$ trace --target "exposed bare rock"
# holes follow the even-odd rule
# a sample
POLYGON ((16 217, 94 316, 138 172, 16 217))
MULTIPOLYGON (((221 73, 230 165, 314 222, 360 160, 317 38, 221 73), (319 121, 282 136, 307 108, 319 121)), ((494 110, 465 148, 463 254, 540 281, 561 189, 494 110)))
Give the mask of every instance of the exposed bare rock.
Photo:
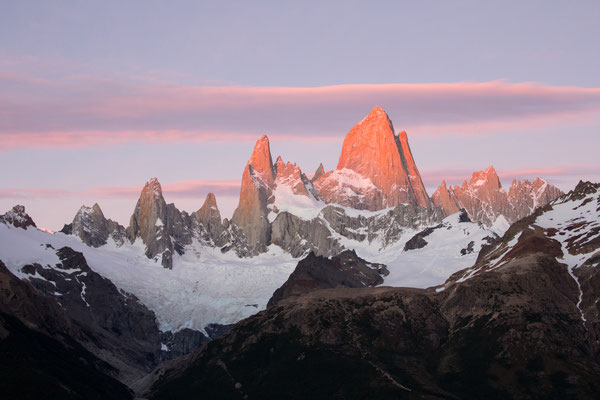
POLYGON ((213 398, 242 398, 285 397, 289 392, 300 398, 371 398, 386 399, 409 398, 595 398, 600 390, 600 315, 598 303, 600 295, 600 186, 581 182, 575 190, 514 224, 499 241, 482 250, 475 266, 455 273, 443 286, 426 289, 392 288, 339 288, 313 291, 284 299, 266 310, 239 323, 221 338, 212 342, 184 361, 155 372, 157 378, 144 393, 151 398, 192 398, 200 394, 213 398))
POLYGON ((499 178, 494 168, 490 166, 486 170, 473 173, 472 177, 469 182, 465 181, 461 186, 446 187, 445 180, 431 197, 434 205, 443 209, 446 215, 450 215, 462 208, 466 209, 472 221, 481 222, 487 226, 491 226, 500 216, 504 217, 508 223, 513 223, 530 214, 538 207, 546 204, 563 194, 559 189, 549 184, 545 180, 538 178, 533 182, 526 181, 522 182, 514 181, 508 193, 502 188, 499 178))
POLYGON ((166 268, 172 269, 172 258, 175 251, 182 255, 185 245, 190 244, 193 236, 191 229, 192 219, 187 213, 181 212, 172 204, 167 205, 163 197, 161 186, 156 178, 153 178, 144 186, 126 232, 128 239, 133 243, 137 238, 141 238, 146 247, 146 257, 151 258, 160 257, 161 264, 166 268))
POLYGON ((304 294, 314 290, 341 287, 359 288, 375 286, 384 282, 382 277, 390 274, 384 264, 370 263, 359 257, 354 250, 346 250, 331 258, 317 256, 312 252, 306 257, 300 261, 286 282, 276 290, 266 306, 273 306, 282 300, 292 296, 304 294))
POLYGON ((118 246, 124 244, 125 234, 125 228, 116 222, 109 219, 106 219, 99 205, 96 202, 91 208, 84 205, 78 211, 71 224, 66 224, 60 232, 67 234, 72 234, 77 236, 87 245, 93 247, 99 247, 105 245, 110 236, 118 246))
POLYGON ((311 183, 312 181, 313 183, 325 174, 324 168, 322 163, 320 163, 319 166, 311 179, 311 183))
POLYGON ((36 225, 30 216, 26 212, 24 206, 20 205, 15 205, 11 210, 0 216, 0 222, 9 225, 11 225, 17 228, 27 229, 29 226, 36 227, 36 225))
POLYGON ((231 222, 239 227, 244 232, 246 240, 252 251, 252 255, 265 251, 267 244, 270 240, 271 230, 267 216, 269 211, 267 205, 273 190, 275 175, 273 168, 268 137, 265 135, 256 142, 253 153, 244 170, 242 178, 239 204, 234 213, 231 222))
POLYGON ((350 130, 344 141, 337 169, 326 173, 314 182, 320 196, 326 203, 334 203, 359 209, 377 210, 403 204, 417 205, 421 207, 430 207, 430 201, 411 153, 406 134, 402 132, 396 137, 392 123, 387 114, 380 107, 375 107, 365 118, 350 130))
POLYGON ((277 245, 295 257, 303 256, 312 251, 317 255, 329 257, 334 256, 343 250, 344 246, 340 242, 340 238, 345 238, 361 242, 365 241, 371 243, 377 240, 385 247, 397 241, 406 230, 438 224, 443 218, 442 210, 438 208, 424 208, 408 205, 399 205, 389 210, 369 215, 347 215, 345 208, 329 205, 322 209, 317 217, 307 220, 287 212, 280 212, 272 223, 272 230, 271 243, 277 245))
POLYGON ((205 231, 206 235, 203 241, 211 243, 215 246, 222 247, 230 242, 229 234, 228 236, 226 231, 225 233, 226 227, 221 219, 221 215, 217 205, 216 196, 212 193, 208 193, 204 203, 199 210, 192 214, 205 231))
POLYGON ((24 265, 21 269, 22 273, 29 275, 30 284, 44 294, 55 298, 68 316, 76 325, 80 332, 76 337, 87 349, 106 361, 120 369, 119 379, 129 382, 140 377, 156 366, 160 358, 160 342, 159 333, 154 313, 141 304, 135 296, 119 291, 112 282, 90 269, 83 254, 64 246, 56 252, 62 262, 54 268, 37 264, 24 265))
POLYGON ((434 205, 443 209, 445 215, 451 215, 459 211, 458 200, 452 197, 453 193, 448 190, 444 179, 441 184, 433 194, 431 198, 434 205))
POLYGON ((83 347, 75 339, 84 334, 81 328, 73 322, 56 301, 54 295, 46 296, 28 283, 16 278, 0 260, 0 342, 1 354, 0 373, 2 377, 2 395, 6 398, 63 398, 67 399, 86 398, 105 398, 128 399, 133 398, 127 387, 115 379, 116 370, 83 347))

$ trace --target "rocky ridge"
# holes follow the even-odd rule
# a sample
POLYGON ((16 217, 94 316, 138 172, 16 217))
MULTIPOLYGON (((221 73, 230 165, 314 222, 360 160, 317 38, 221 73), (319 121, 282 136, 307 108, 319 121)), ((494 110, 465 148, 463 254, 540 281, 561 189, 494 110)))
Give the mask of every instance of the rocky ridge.
POLYGON ((26 229, 31 226, 35 228, 36 224, 26 212, 24 206, 20 205, 15 205, 11 210, 0 216, 0 222, 9 225, 19 228, 26 229))
POLYGON ((383 277, 390 273, 384 264, 370 263, 359 257, 354 250, 346 250, 333 257, 329 258, 316 255, 312 252, 298 263, 297 267, 282 286, 275 291, 268 303, 268 308, 287 298, 307 293, 314 290, 341 287, 358 288, 376 286, 383 283, 383 277))
POLYGON ((391 120, 382 108, 376 107, 346 135, 336 170, 325 172, 321 163, 312 179, 308 179, 298 166, 279 157, 273 163, 268 136, 264 135, 256 143, 242 175, 239 203, 231 220, 222 220, 214 194, 209 194, 202 207, 190 215, 165 202, 160 184, 156 178, 151 179, 143 188, 127 229, 105 218, 97 205, 91 208, 82 207, 71 224, 65 226, 63 232, 78 235, 85 244, 96 247, 105 244, 110 236, 118 247, 125 241, 132 243, 139 239, 144 243, 146 256, 172 269, 175 254, 181 255, 196 241, 202 245, 220 248, 222 252, 234 251, 239 257, 252 257, 265 252, 273 244, 296 257, 304 256, 313 250, 317 255, 332 256, 344 250, 349 240, 371 243, 377 242, 381 250, 400 238, 405 231, 430 227, 440 223, 444 217, 465 209, 472 221, 505 229, 509 224, 529 214, 561 193, 558 189, 541 179, 531 182, 514 182, 507 194, 502 187, 493 167, 474 173, 469 183, 448 188, 444 181, 429 200, 410 148, 406 132, 395 133, 391 120))
POLYGON ((538 177, 533 183, 526 180, 522 182, 514 180, 508 193, 504 189, 494 168, 490 166, 484 171, 474 172, 469 182, 465 180, 461 186, 447 187, 445 180, 432 195, 432 201, 435 206, 443 209, 445 215, 450 215, 461 209, 465 209, 473 221, 481 222, 487 226, 492 226, 498 218, 504 218, 510 224, 534 212, 536 208, 546 204, 563 194, 559 189, 538 177))
POLYGON ((315 291, 285 299, 266 310, 239 323, 220 339, 212 342, 186 359, 154 371, 154 379, 141 391, 149 398, 192 398, 200 393, 211 398, 276 398, 291 393, 298 398, 464 398, 594 398, 600 389, 600 369, 598 339, 600 335, 600 316, 598 302, 600 295, 600 185, 581 182, 573 191, 514 224, 501 239, 482 250, 474 266, 451 276, 444 285, 427 289, 391 288, 382 287, 357 289, 341 288, 315 291))

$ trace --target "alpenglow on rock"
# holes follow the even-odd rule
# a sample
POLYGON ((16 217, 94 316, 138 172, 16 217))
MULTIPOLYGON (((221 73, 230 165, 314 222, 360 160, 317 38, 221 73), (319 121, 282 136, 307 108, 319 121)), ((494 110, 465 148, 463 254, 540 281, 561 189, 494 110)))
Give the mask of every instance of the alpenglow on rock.
POLYGON ((336 170, 328 172, 314 181, 321 199, 327 203, 334 203, 359 209, 376 210, 393 207, 399 204, 409 204, 429 208, 431 204, 409 147, 406 132, 403 131, 396 135, 391 121, 383 109, 376 107, 366 117, 351 129, 344 140, 342 151, 336 170))
POLYGON ((490 166, 486 170, 474 172, 469 182, 465 180, 461 186, 447 187, 444 180, 432 196, 432 202, 437 207, 441 207, 446 215, 453 214, 462 208, 466 210, 472 220, 490 226, 501 217, 505 218, 508 223, 513 223, 520 219, 533 213, 536 208, 546 204, 562 195, 562 191, 538 177, 533 183, 526 180, 522 182, 514 180, 508 193, 503 189, 494 167, 490 166))
POLYGON ((231 221, 235 226, 239 227, 250 250, 241 255, 254 255, 264 251, 271 242, 272 225, 268 215, 274 215, 291 207, 295 209, 317 209, 325 204, 319 203, 317 191, 310 181, 297 165, 289 162, 285 163, 281 157, 277 157, 277 162, 273 165, 270 149, 269 139, 265 134, 256 143, 252 155, 245 168, 242 177, 239 204, 234 213, 231 221))

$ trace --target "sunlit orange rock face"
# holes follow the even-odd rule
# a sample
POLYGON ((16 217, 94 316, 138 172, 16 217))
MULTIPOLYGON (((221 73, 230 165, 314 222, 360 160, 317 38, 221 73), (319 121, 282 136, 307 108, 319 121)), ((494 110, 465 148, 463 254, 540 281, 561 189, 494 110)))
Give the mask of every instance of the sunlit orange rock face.
POLYGON ((289 186, 295 195, 300 195, 309 196, 307 188, 308 179, 304 175, 299 167, 294 163, 288 162, 284 163, 280 155, 276 163, 276 179, 277 185, 283 184, 289 186))
POLYGON ((385 111, 379 107, 375 107, 365 118, 350 130, 344 141, 340 158, 336 170, 328 172, 313 181, 320 196, 326 203, 335 203, 360 209, 376 210, 394 206, 402 203, 417 205, 421 207, 430 207, 430 201, 413 158, 405 132, 395 135, 392 123, 385 111))
POLYGON ((491 166, 485 170, 473 173, 472 177, 468 183, 464 181, 462 186, 455 186, 447 188, 444 180, 432 197, 433 206, 441 207, 446 215, 453 214, 463 207, 467 212, 472 220, 491 226, 502 215, 508 223, 513 223, 530 214, 539 206, 544 205, 560 196, 564 193, 540 178, 532 182, 527 181, 521 182, 514 180, 508 193, 502 187, 495 169, 491 166))
POLYGON ((270 225, 267 218, 268 211, 267 207, 267 203, 272 194, 275 177, 270 150, 269 141, 266 134, 257 141, 252 154, 244 170, 242 177, 239 204, 232 217, 232 222, 242 229, 246 236, 248 243, 252 246, 256 246, 256 251, 263 251, 270 239, 270 225))
POLYGON ((287 187, 286 193, 296 196, 303 196, 310 197, 309 190, 314 198, 318 197, 315 190, 310 181, 295 163, 285 162, 279 157, 273 166, 269 141, 266 135, 257 141, 252 154, 243 172, 239 204, 232 217, 232 222, 244 231, 248 244, 254 253, 265 251, 271 237, 271 226, 268 219, 269 211, 269 206, 275 202, 275 190, 283 186, 287 187))
POLYGON ((451 194, 447 188, 445 180, 443 180, 440 186, 432 195, 432 200, 433 204, 437 207, 441 207, 446 215, 450 215, 455 213, 459 211, 458 202, 456 199, 451 197, 451 194))

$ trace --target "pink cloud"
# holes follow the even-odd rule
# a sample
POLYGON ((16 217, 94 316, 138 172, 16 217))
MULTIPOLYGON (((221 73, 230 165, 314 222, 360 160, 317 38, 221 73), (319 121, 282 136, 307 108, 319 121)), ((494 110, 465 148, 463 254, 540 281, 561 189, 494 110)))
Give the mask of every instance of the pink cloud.
MULTIPOLYGON (((168 203, 170 198, 201 198, 211 191, 217 195, 238 195, 240 188, 240 180, 234 180, 214 181, 208 180, 192 180, 188 181, 182 181, 164 184, 161 185, 165 197, 168 203)), ((93 187, 88 189, 88 192, 101 197, 137 197, 142 190, 142 186, 131 186, 127 187, 93 187)))
MULTIPOLYGON (((259 133, 214 132, 162 130, 158 131, 90 131, 68 132, 55 132, 37 133, 25 132, 0 135, 0 151, 28 147, 61 148, 71 148, 88 147, 94 145, 110 145, 135 142, 154 144, 185 143, 194 143, 209 142, 216 143, 223 142, 227 143, 233 141, 253 144, 260 135, 259 133)), ((334 137, 314 137, 298 135, 269 135, 270 141, 286 141, 315 143, 320 142, 341 142, 342 138, 334 137)))
POLYGON ((201 141, 253 141, 265 132, 274 140, 308 141, 337 141, 376 104, 382 106, 395 122, 396 128, 430 136, 469 136, 504 131, 532 130, 547 126, 581 123, 598 123, 600 119, 600 88, 552 86, 535 83, 510 83, 505 81, 416 84, 347 85, 312 87, 169 86, 159 81, 142 85, 89 76, 79 76, 48 82, 9 73, 0 74, 0 148, 7 149, 22 147, 68 147, 131 142, 168 143, 185 143, 201 141))
MULTIPOLYGON (((143 186, 120 186, 116 187, 92 187, 81 190, 55 189, 43 188, 14 188, 0 189, 0 198, 26 199, 39 198, 60 198, 89 196, 101 198, 137 198, 142 190, 143 186)), ((207 193, 212 192, 218 195, 233 196, 239 195, 240 185, 240 180, 192 180, 190 181, 182 181, 163 184, 162 187, 165 198, 169 202, 169 198, 203 198, 207 193)))

